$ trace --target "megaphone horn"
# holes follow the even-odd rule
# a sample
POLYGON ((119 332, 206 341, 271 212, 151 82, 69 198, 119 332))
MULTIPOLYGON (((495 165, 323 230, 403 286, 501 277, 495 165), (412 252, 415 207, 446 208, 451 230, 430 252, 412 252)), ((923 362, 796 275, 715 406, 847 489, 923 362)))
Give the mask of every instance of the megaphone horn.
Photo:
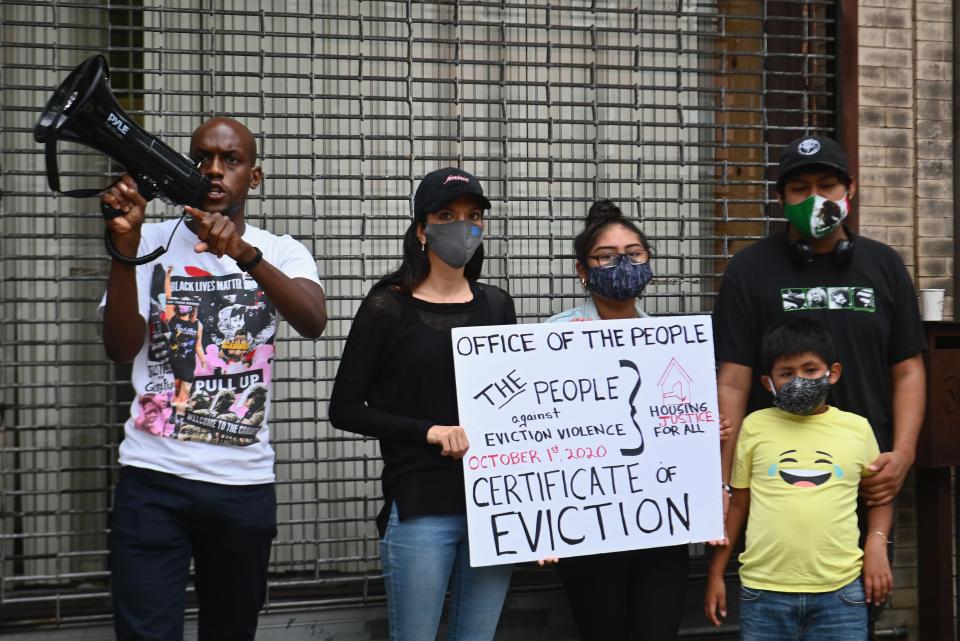
POLYGON ((210 180, 201 174, 195 163, 143 129, 124 112, 110 89, 108 63, 102 55, 94 55, 76 67, 51 96, 34 128, 34 139, 45 144, 46 166, 49 186, 52 190, 74 197, 90 197, 103 190, 84 189, 61 191, 56 152, 58 138, 81 143, 105 154, 124 167, 136 180, 142 194, 148 200, 159 195, 173 204, 199 206, 210 187, 210 180))

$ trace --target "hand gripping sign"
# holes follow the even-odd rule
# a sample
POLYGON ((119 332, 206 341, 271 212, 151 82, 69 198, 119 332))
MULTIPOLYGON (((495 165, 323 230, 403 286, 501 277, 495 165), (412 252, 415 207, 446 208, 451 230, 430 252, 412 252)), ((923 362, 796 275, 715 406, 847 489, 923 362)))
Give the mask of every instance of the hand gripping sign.
POLYGON ((719 429, 711 321, 707 315, 555 324, 496 326, 456 329, 453 336, 460 421, 467 431, 471 447, 463 460, 471 561, 474 567, 697 542, 723 538, 720 480, 719 429))

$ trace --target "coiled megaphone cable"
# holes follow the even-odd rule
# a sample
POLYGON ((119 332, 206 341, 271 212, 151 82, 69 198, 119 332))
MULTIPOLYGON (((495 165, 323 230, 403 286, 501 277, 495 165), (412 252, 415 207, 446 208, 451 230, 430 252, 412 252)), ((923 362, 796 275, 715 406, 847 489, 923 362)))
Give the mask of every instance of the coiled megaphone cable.
MULTIPOLYGON (((113 242, 112 235, 112 231, 108 226, 105 230, 104 240, 107 253, 115 260, 125 265, 136 266, 146 264, 155 260, 168 251, 173 237, 180 225, 188 218, 188 214, 184 213, 179 219, 173 229, 169 237, 165 247, 159 247, 148 254, 138 257, 130 257, 123 254, 118 250, 113 242)), ((103 202, 101 206, 105 218, 112 218, 117 215, 108 216, 106 212, 117 212, 103 202)))

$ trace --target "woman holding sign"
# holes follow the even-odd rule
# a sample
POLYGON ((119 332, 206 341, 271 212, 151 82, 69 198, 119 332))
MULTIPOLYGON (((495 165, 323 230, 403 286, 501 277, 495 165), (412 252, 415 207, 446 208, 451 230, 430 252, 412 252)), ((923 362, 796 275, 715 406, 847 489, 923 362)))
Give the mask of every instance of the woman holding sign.
POLYGON ((436 638, 445 594, 449 584, 451 596, 447 641, 487 641, 493 638, 510 579, 511 566, 470 567, 462 459, 469 446, 466 433, 459 424, 451 333, 453 328, 517 323, 513 300, 503 289, 478 283, 483 257, 484 210, 491 208, 476 177, 464 171, 449 167, 426 175, 415 192, 414 217, 403 239, 403 264, 373 287, 358 310, 345 345, 330 401, 329 418, 336 428, 378 438, 384 463, 382 478, 384 503, 378 519, 391 641, 432 641, 436 638))
MULTIPOLYGON (((583 641, 663 641, 677 638, 689 574, 688 545, 564 558, 557 566, 583 641)), ((591 206, 582 231, 573 241, 577 275, 589 295, 583 304, 553 316, 547 322, 585 321, 635 318, 647 316, 637 300, 654 275, 650 265, 650 247, 642 231, 609 200, 601 200, 591 206)))

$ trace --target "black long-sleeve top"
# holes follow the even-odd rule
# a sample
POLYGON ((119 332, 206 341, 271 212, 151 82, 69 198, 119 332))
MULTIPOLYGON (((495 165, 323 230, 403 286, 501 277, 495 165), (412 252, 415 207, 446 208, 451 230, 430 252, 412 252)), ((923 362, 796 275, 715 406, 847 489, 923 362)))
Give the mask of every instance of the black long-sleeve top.
POLYGON ((473 282, 471 286, 473 300, 465 303, 443 304, 427 302, 385 287, 377 287, 368 294, 356 314, 344 348, 330 401, 329 418, 335 428, 378 438, 384 465, 382 476, 384 505, 376 521, 382 538, 391 504, 396 502, 400 519, 424 515, 465 514, 462 461, 441 455, 441 447, 426 442, 427 431, 434 425, 459 425, 451 332, 453 328, 517 323, 513 300, 503 289, 473 282))

